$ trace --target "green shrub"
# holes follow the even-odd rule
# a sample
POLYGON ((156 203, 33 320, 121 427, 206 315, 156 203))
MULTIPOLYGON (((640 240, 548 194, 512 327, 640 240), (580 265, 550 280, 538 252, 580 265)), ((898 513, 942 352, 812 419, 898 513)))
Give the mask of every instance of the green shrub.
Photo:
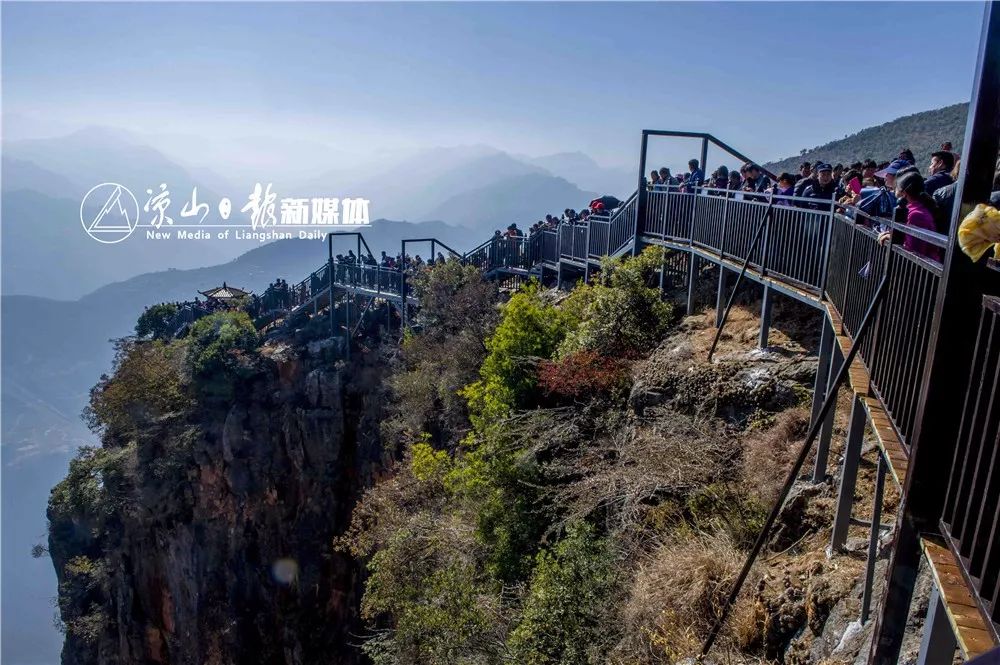
POLYGON ((120 448, 100 448, 89 446, 81 447, 70 462, 67 476, 51 490, 49 501, 49 521, 84 519, 96 522, 126 505, 128 500, 128 475, 134 462, 135 444, 120 448))
POLYGON ((178 312, 178 307, 171 303, 160 303, 146 309, 136 322, 135 333, 138 338, 149 338, 162 340, 171 338, 176 329, 176 319, 178 312))
POLYGON ((122 445, 134 439, 150 420, 181 411, 191 403, 183 378, 184 344, 159 342, 137 342, 125 339, 117 341, 112 376, 104 375, 91 390, 89 405, 84 409, 83 416, 91 430, 106 435, 108 441, 122 445))
POLYGON ((537 286, 532 284, 515 293, 503 308, 501 320, 495 331, 486 341, 487 355, 480 370, 480 379, 462 390, 468 401, 472 423, 481 431, 495 423, 514 409, 526 406, 537 383, 537 360, 550 358, 571 327, 572 320, 559 309, 542 299, 537 286))
POLYGON ((560 357, 587 350, 609 357, 634 357, 653 348, 664 336, 673 319, 673 309, 671 304, 662 300, 656 276, 662 262, 662 248, 648 247, 639 256, 605 261, 597 284, 589 288, 586 298, 582 298, 582 319, 578 327, 569 333, 559 349, 560 357))
POLYGON ((616 582, 615 556, 607 541, 596 537, 591 526, 578 523, 570 528, 566 536, 550 551, 543 551, 538 554, 530 588, 519 623, 510 635, 509 646, 515 662, 525 665, 575 665, 604 662, 603 654, 615 641, 617 627, 610 615, 611 598, 616 582))
POLYGON ((245 355, 257 349, 259 338, 251 320, 245 312, 223 311, 203 318, 195 322, 188 337, 187 361, 192 376, 200 390, 206 394, 227 397, 233 393, 233 382, 247 373, 245 355))
POLYGON ((417 433, 428 432, 439 447, 453 445, 469 427, 467 402, 459 393, 462 387, 474 381, 487 352, 485 340, 493 331, 499 318, 497 285, 483 281, 478 269, 449 260, 421 273, 414 280, 422 305, 417 317, 422 329, 418 335, 407 330, 402 348, 402 366, 389 380, 392 397, 389 417, 384 420, 381 428, 384 439, 392 444, 415 437, 417 433))

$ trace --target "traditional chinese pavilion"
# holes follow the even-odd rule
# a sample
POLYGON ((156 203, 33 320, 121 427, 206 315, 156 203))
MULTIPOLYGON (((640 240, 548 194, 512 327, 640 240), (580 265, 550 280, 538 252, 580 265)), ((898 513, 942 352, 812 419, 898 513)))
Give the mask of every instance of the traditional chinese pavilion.
POLYGON ((210 301, 217 302, 223 305, 228 306, 252 294, 247 291, 236 287, 228 286, 224 281, 222 286, 198 292, 210 301))

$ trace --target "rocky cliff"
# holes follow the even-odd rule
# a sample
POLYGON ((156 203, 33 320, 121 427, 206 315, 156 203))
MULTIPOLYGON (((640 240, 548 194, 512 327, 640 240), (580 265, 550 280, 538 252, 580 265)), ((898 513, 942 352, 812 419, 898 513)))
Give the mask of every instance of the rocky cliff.
MULTIPOLYGON (((130 395, 119 406, 128 427, 101 413, 102 447, 83 451, 74 462, 66 479, 52 491, 49 548, 60 581, 60 614, 67 633, 62 662, 68 665, 99 663, 355 663, 359 652, 349 645, 359 630, 357 608, 362 590, 359 563, 332 549, 332 540, 344 530, 357 497, 383 467, 379 435, 381 368, 376 352, 358 353, 346 364, 333 343, 296 344, 281 342, 264 345, 240 358, 240 371, 227 392, 190 391, 181 360, 173 366, 180 378, 179 397, 166 408, 149 394, 137 396, 138 388, 170 388, 137 383, 127 374, 134 347, 120 353, 116 374, 94 389, 107 401, 119 382, 130 395)), ((147 358, 138 372, 157 366, 147 358)))

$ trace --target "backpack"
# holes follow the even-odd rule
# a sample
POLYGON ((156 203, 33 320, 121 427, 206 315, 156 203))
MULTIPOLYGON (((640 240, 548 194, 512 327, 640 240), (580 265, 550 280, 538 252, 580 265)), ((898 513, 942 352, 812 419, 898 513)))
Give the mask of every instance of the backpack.
POLYGON ((614 196, 606 195, 601 197, 596 200, 603 204, 604 208, 609 211, 617 208, 622 205, 622 202, 614 196))
POLYGON ((886 189, 882 187, 873 192, 863 195, 856 207, 870 217, 875 217, 887 219, 892 219, 895 205, 895 197, 886 189))

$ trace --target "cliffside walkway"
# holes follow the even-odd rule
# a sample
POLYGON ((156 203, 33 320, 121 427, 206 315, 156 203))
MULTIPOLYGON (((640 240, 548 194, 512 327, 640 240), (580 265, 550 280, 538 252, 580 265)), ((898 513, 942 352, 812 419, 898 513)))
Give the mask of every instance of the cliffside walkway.
MULTIPOLYGON (((866 577, 859 621, 876 621, 869 663, 888 665, 898 658, 919 567, 931 570, 935 584, 918 663, 950 662, 957 647, 964 658, 974 658, 1000 644, 1000 407, 996 403, 1000 381, 1000 270, 983 262, 973 263, 957 249, 955 237, 924 231, 890 219, 872 218, 850 206, 831 206, 828 210, 798 207, 817 203, 790 198, 776 201, 704 187, 693 190, 645 188, 647 147, 651 139, 700 141, 702 165, 706 165, 709 147, 745 162, 746 157, 707 133, 643 130, 636 192, 610 215, 520 238, 492 238, 459 257, 491 278, 516 284, 532 277, 561 286, 588 279, 603 257, 637 253, 650 244, 667 249, 660 273, 661 287, 686 288, 688 312, 695 311, 696 282, 708 273, 715 279, 716 326, 723 327, 734 280, 757 284, 762 296, 760 346, 766 348, 774 298, 789 297, 815 308, 823 320, 810 433, 800 456, 803 461, 815 437, 815 465, 808 474, 813 482, 826 482, 836 403, 831 397, 842 386, 852 397, 830 545, 833 557, 843 550, 850 526, 862 524, 869 532, 866 577), (875 501, 868 522, 853 519, 854 493, 866 430, 871 432, 879 454, 875 501), (901 496, 881 600, 873 597, 876 559, 881 549, 883 485, 887 476, 900 487, 901 496), (920 253, 904 247, 908 237, 922 242, 920 253), (889 243, 878 242, 882 231, 891 231, 889 243)), ((959 193, 950 227, 990 195, 1000 138, 1000 9, 988 3, 963 152, 959 193)), ((405 326, 409 309, 419 304, 408 289, 406 271, 334 262, 331 233, 328 262, 297 285, 296 309, 322 309, 344 295, 349 330, 351 296, 397 304, 405 326)))
MULTIPOLYGON (((852 206, 831 206, 828 211, 797 207, 817 202, 790 196, 769 207, 768 195, 745 195, 704 187, 693 190, 673 187, 638 191, 610 216, 540 232, 528 238, 489 240, 465 255, 488 275, 523 278, 554 273, 559 284, 588 278, 604 257, 638 253, 648 244, 666 248, 660 283, 686 287, 688 313, 695 312, 695 285, 705 266, 715 266, 717 326, 722 326, 726 303, 738 274, 760 286, 762 294, 760 347, 766 347, 774 297, 783 295, 816 308, 824 317, 813 406, 814 421, 843 361, 858 344, 843 385, 853 396, 835 517, 831 532, 831 552, 842 551, 853 519, 854 492, 866 426, 872 432, 880 454, 874 518, 865 523, 869 530, 868 566, 860 620, 870 620, 885 476, 889 476, 905 495, 911 491, 910 467, 917 428, 927 409, 927 374, 945 265, 926 255, 947 252, 949 238, 888 219, 872 218, 852 206), (903 248, 907 235, 925 242, 922 255, 903 248), (873 310, 872 322, 861 335, 860 326, 869 307, 873 310), (881 245, 877 239, 882 231, 892 231, 892 241, 881 245), (874 295, 885 277, 878 303, 874 295)), ((999 300, 984 298, 977 353, 988 366, 962 383, 964 439, 948 445, 948 465, 937 469, 949 490, 946 510, 938 524, 918 531, 919 545, 937 583, 923 656, 927 657, 958 646, 965 658, 976 657, 997 645, 1000 619, 1000 463, 997 410, 990 409, 1000 373, 1000 327, 992 323, 1000 313, 999 300), (993 385, 987 394, 979 392, 985 378, 993 385)), ((826 480, 835 411, 830 410, 819 429, 812 481, 826 480)), ((643 145, 650 137, 699 137, 706 145, 725 146, 709 134, 649 131, 643 133, 643 145)), ((967 345, 977 346, 976 332, 967 330, 967 345)))

